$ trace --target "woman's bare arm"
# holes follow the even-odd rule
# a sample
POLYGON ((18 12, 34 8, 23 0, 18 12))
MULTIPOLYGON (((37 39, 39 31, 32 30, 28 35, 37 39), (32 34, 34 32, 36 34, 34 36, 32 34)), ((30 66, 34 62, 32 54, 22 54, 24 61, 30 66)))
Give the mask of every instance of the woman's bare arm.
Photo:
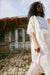
POLYGON ((38 42, 34 33, 32 31, 31 35, 34 42, 34 47, 35 51, 40 52, 40 48, 38 42))

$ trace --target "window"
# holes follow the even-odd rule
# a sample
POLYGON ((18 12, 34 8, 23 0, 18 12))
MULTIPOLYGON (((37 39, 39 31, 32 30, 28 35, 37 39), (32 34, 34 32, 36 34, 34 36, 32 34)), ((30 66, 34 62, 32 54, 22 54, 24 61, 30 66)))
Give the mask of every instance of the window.
POLYGON ((22 42, 22 28, 21 28, 19 29, 18 30, 18 42, 22 42))
POLYGON ((30 41, 30 37, 29 36, 26 32, 27 30, 27 28, 25 28, 25 41, 30 41))
POLYGON ((0 44, 5 43, 5 31, 4 30, 0 30, 0 44))

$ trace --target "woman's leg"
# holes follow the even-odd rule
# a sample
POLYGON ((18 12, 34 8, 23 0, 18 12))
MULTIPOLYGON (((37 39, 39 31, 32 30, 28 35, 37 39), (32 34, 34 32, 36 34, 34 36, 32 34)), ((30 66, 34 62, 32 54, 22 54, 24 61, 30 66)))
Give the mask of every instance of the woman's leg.
POLYGON ((43 73, 41 70, 40 66, 39 65, 35 63, 31 63, 30 67, 28 71, 27 75, 40 75, 38 74, 43 73))
POLYGON ((35 63, 31 63, 30 67, 28 71, 28 74, 26 75, 37 75, 37 71, 36 64, 35 63))

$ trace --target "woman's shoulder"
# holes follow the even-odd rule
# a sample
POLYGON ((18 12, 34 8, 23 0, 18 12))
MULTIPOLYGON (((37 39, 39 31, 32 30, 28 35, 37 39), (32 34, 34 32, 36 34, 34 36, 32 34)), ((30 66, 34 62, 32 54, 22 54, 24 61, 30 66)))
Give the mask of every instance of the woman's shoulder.
POLYGON ((32 20, 37 16, 34 15, 33 14, 30 18, 30 20, 32 20))

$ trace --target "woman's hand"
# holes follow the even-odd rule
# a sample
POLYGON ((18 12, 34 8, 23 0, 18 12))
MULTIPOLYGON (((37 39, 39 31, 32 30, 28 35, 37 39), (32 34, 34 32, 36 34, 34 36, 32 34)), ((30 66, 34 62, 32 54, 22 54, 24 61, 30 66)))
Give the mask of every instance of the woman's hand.
POLYGON ((38 44, 37 45, 36 43, 34 48, 36 52, 40 53, 40 48, 38 44))

